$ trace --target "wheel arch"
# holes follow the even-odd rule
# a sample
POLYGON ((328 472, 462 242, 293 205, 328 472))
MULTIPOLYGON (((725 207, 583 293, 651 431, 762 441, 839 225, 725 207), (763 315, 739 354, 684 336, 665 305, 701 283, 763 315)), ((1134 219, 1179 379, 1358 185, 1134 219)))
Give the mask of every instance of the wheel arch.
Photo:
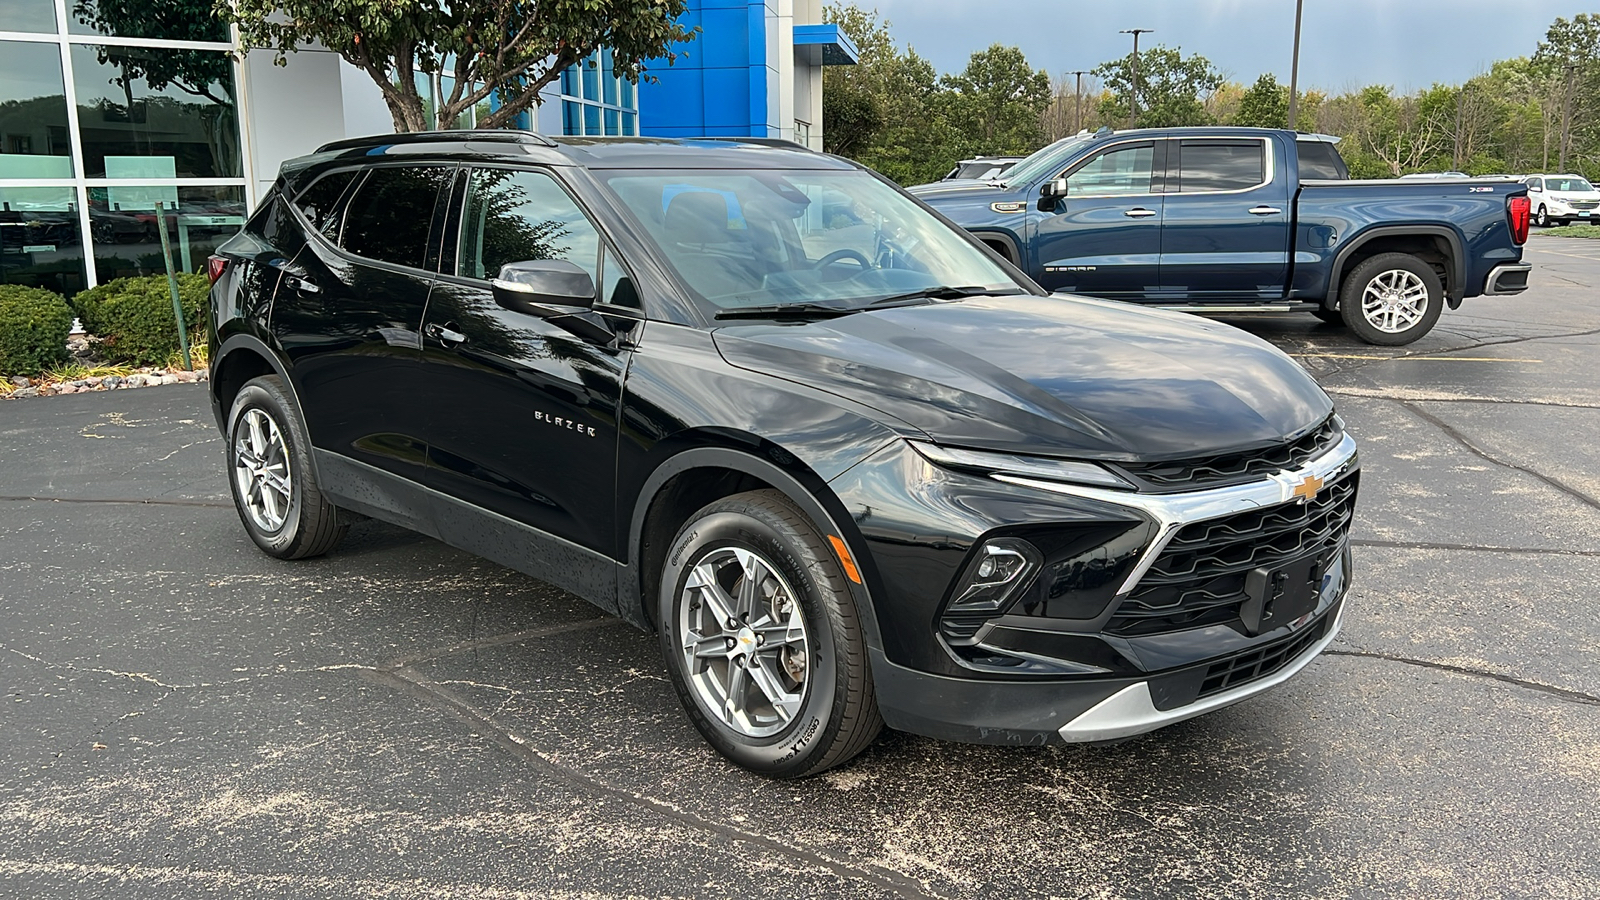
POLYGON ((1014 266, 1021 266, 1021 256, 1017 241, 1014 237, 1003 231, 983 229, 973 229, 969 232, 984 245, 997 253, 1007 262, 1014 266))
MULTIPOLYGON (((755 438, 755 446, 701 445, 679 450, 659 465, 646 480, 635 501, 629 524, 627 563, 623 569, 618 607, 623 618, 647 630, 656 629, 651 603, 659 588, 659 573, 672 540, 688 516, 719 498, 766 487, 780 492, 828 536, 839 536, 862 570, 853 529, 839 525, 850 520, 841 502, 820 478, 792 454, 769 441, 755 438)), ((846 579, 861 616, 864 633, 870 647, 881 648, 876 614, 866 584, 846 579)))
MULTIPOLYGON (((282 381, 294 405, 294 413, 304 434, 311 440, 311 433, 305 418, 304 410, 294 382, 278 354, 257 336, 247 333, 237 333, 224 340, 214 355, 210 368, 210 394, 219 429, 226 439, 228 426, 227 417, 238 391, 251 379, 265 375, 275 375, 282 381)), ((314 475, 318 475, 316 456, 313 452, 310 462, 314 475)))
POLYGON ((1463 239, 1455 229, 1444 225, 1413 225, 1409 226, 1380 226, 1361 232, 1340 250, 1333 262, 1324 308, 1337 308, 1345 279, 1351 270, 1370 257, 1387 252, 1400 252, 1419 257, 1440 271, 1446 299, 1451 309, 1458 308, 1466 290, 1466 259, 1463 239))

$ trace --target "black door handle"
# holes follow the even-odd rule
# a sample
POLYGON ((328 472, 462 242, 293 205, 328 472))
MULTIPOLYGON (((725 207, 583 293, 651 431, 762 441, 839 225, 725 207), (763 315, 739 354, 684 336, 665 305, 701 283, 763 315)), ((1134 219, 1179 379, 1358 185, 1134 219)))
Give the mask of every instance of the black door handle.
POLYGON ((286 274, 285 277, 290 287, 304 294, 313 295, 321 293, 321 288, 313 281, 304 277, 292 274, 286 274))
POLYGON ((433 323, 425 326, 424 333, 428 336, 445 343, 458 344, 467 340, 465 335, 441 324, 433 323))

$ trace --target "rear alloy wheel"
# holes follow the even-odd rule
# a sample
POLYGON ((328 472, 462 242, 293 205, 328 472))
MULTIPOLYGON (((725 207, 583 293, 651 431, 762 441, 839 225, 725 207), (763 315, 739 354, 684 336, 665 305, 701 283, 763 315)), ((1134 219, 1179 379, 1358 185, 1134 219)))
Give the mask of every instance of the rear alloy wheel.
POLYGON ((789 779, 815 774, 847 761, 866 748, 881 730, 861 622, 848 583, 830 546, 797 508, 778 492, 765 489, 732 496, 707 505, 684 524, 670 547, 661 577, 657 619, 666 662, 679 696, 693 723, 711 745, 736 764, 765 775, 789 779))
POLYGON ((334 547, 348 528, 339 511, 320 491, 310 459, 311 448, 293 400, 277 376, 261 376, 246 383, 236 395, 228 418, 227 457, 230 489, 240 518, 251 538, 265 552, 281 559, 296 559, 324 554, 334 547))
POLYGON ((1350 273, 1341 292, 1340 307, 1344 321, 1363 341, 1374 345, 1397 346, 1411 343, 1430 331, 1442 312, 1443 290, 1438 274, 1426 263, 1414 256, 1403 253, 1384 253, 1364 261, 1350 273))

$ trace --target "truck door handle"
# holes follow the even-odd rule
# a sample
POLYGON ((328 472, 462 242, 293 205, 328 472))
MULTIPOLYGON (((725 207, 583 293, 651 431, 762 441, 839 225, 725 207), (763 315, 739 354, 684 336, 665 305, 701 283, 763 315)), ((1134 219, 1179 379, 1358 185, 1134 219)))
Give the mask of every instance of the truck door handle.
POLYGON ((1154 216, 1158 213, 1154 211, 1142 208, 1133 208, 1124 212, 1125 216, 1131 218, 1144 218, 1154 216))
POLYGON ((1261 205, 1249 209, 1248 212, 1253 215, 1262 216, 1281 214, 1282 209, 1274 207, 1261 205))
POLYGON ((456 344, 463 343, 466 339, 465 335, 441 324, 434 323, 426 326, 424 330, 426 335, 445 343, 456 344))

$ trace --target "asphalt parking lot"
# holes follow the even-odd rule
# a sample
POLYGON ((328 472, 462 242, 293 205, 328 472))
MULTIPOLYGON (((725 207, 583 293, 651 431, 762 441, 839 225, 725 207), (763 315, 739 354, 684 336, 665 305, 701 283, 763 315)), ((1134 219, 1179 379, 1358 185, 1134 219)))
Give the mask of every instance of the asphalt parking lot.
POLYGON ((225 494, 219 440, 200 385, 0 402, 0 897, 570 897, 1600 897, 1600 602, 1600 242, 1534 237, 1535 288, 1520 297, 1471 299, 1417 345, 1375 349, 1305 315, 1231 319, 1295 354, 1333 394, 1361 446, 1365 473, 1355 535, 1357 576, 1344 632, 1328 653, 1283 687, 1241 705, 1115 746, 1033 749, 970 747, 891 733, 849 767, 800 783, 771 783, 727 766, 693 732, 667 683, 654 639, 553 588, 396 528, 365 521, 327 558, 289 564, 268 558, 250 545, 225 494))

